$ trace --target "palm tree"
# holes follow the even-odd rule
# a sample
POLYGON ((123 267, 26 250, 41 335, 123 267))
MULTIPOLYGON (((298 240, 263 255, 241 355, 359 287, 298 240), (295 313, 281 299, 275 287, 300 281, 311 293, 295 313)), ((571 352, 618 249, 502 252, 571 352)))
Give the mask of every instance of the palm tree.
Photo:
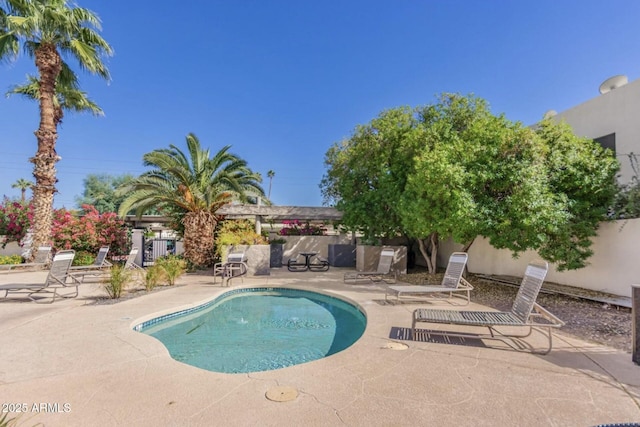
POLYGON ((60 158, 56 153, 55 146, 57 139, 57 125, 62 118, 56 108, 56 85, 64 65, 61 55, 76 58, 81 68, 109 80, 109 73, 102 60, 102 55, 112 55, 112 48, 99 36, 100 24, 99 18, 91 11, 78 7, 70 7, 65 0, 0 0, 0 59, 11 59, 17 57, 21 49, 30 57, 34 59, 38 70, 40 123, 36 135, 38 146, 36 154, 30 160, 34 165, 35 184, 33 191, 34 220, 32 225, 33 231, 33 246, 37 247, 46 243, 50 240, 53 205, 53 198, 56 191, 55 185, 57 181, 55 165, 60 158))
POLYGON ((234 200, 246 202, 249 196, 264 196, 260 176, 248 167, 246 161, 229 152, 230 146, 225 146, 211 158, 209 150, 201 149, 199 139, 192 132, 186 136, 187 154, 172 144, 166 149, 158 149, 143 155, 144 165, 154 168, 119 189, 118 194, 128 194, 119 209, 119 215, 124 216, 133 209, 139 215, 152 208, 158 208, 163 213, 172 217, 178 226, 178 230, 184 238, 185 257, 195 266, 205 266, 211 264, 214 246, 214 232, 218 219, 215 212, 222 206, 234 200))
POLYGON ((268 194, 267 198, 270 199, 271 190, 272 186, 272 180, 275 175, 275 173, 273 170, 269 170, 267 173, 267 177, 269 178, 269 185, 268 194))
POLYGON ((22 178, 21 178, 11 185, 12 188, 19 188, 21 191, 21 201, 25 202, 25 197, 26 191, 27 189, 32 187, 34 183, 30 181, 22 178))

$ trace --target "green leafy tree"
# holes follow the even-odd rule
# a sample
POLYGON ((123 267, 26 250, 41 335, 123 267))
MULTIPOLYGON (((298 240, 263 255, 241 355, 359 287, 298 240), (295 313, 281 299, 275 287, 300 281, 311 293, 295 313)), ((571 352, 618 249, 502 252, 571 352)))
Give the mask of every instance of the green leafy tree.
POLYGON ((35 186, 33 188, 33 204, 35 213, 33 228, 33 245, 37 247, 44 244, 50 240, 53 211, 53 198, 56 191, 55 185, 57 181, 55 165, 59 159, 55 149, 57 138, 57 125, 61 117, 56 107, 56 85, 62 70, 65 66, 61 56, 75 58, 82 69, 108 79, 109 73, 101 58, 105 55, 111 55, 112 49, 99 34, 100 22, 96 14, 86 9, 69 6, 67 0, 0 0, 0 59, 11 59, 17 57, 21 49, 33 60, 38 70, 40 122, 36 135, 38 146, 37 152, 31 160, 34 165, 35 186))
POLYGON ((640 169, 636 153, 628 153, 628 158, 633 172, 633 176, 629 182, 619 185, 614 202, 608 215, 612 219, 627 219, 640 217, 640 169))
POLYGON ((132 210, 139 215, 149 208, 156 207, 165 214, 173 218, 178 232, 184 237, 185 258, 194 266, 204 266, 212 263, 214 244, 214 232, 218 219, 216 212, 220 207, 234 200, 246 201, 251 196, 264 196, 264 192, 260 184, 260 176, 248 167, 246 161, 229 152, 230 146, 226 146, 211 157, 209 150, 202 149, 199 141, 193 133, 186 136, 187 153, 172 145, 167 149, 158 149, 144 155, 144 165, 153 168, 119 189, 118 194, 127 194, 126 198, 120 206, 119 213, 122 217, 132 210))
POLYGON ((543 147, 531 130, 510 122, 503 117, 491 114, 485 102, 479 98, 444 95, 438 103, 419 110, 421 124, 415 134, 424 149, 417 155, 405 190, 401 196, 402 220, 406 231, 417 239, 430 271, 434 271, 439 237, 453 237, 455 241, 465 244, 465 251, 477 236, 487 236, 494 247, 510 249, 516 254, 525 249, 539 247, 549 227, 566 219, 557 198, 548 191, 548 180, 542 157, 543 147))
POLYGON ((321 184, 326 201, 332 201, 344 212, 343 221, 347 226, 363 231, 366 237, 404 235, 417 240, 430 272, 435 272, 438 242, 441 237, 452 237, 468 249, 477 236, 485 236, 494 247, 510 249, 515 255, 527 249, 536 249, 545 258, 558 264, 559 269, 583 267, 590 253, 590 239, 611 203, 615 190, 616 161, 588 140, 575 137, 568 128, 545 122, 535 131, 491 113, 485 101, 471 96, 445 94, 434 104, 413 110, 401 109, 387 111, 367 125, 358 127, 351 139, 329 149, 326 158, 327 172, 321 184))
POLYGON ((84 191, 82 197, 76 197, 76 204, 79 208, 83 205, 91 205, 101 213, 110 212, 118 212, 120 205, 125 198, 125 194, 116 194, 119 187, 127 185, 134 180, 134 175, 126 174, 119 176, 114 176, 106 174, 90 174, 83 180, 84 186, 84 191))
POLYGON ((557 263, 560 270, 581 268, 585 266, 587 258, 592 255, 591 238, 595 236, 599 223, 604 220, 618 193, 617 174, 619 170, 619 164, 612 151, 603 149, 600 144, 590 139, 576 136, 566 123, 556 123, 547 118, 537 125, 536 134, 545 146, 545 163, 549 179, 550 191, 563 200, 563 208, 568 216, 567 220, 547 233, 546 238, 538 251, 544 259, 557 263))
POLYGON ((412 156, 416 152, 415 141, 410 136, 418 123, 410 108, 398 108, 383 112, 368 124, 357 127, 350 138, 332 146, 325 155, 325 164, 328 168, 320 184, 325 204, 333 205, 343 213, 343 224, 349 229, 363 233, 365 239, 372 241, 380 237, 392 237, 405 234, 402 227, 400 207, 398 201, 412 167, 412 156))
POLYGON ((26 190, 32 187, 34 183, 30 181, 23 178, 21 178, 11 185, 12 188, 19 188, 21 191, 21 201, 25 202, 26 196, 26 190))

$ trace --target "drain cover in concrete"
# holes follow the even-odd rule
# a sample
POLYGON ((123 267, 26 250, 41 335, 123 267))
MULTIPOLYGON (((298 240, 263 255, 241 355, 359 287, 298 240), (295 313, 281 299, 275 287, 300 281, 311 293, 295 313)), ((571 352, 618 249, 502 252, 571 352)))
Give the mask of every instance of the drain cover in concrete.
POLYGON ((272 401, 279 402, 284 402, 291 401, 296 399, 298 395, 298 391, 294 388, 289 386, 279 386, 271 389, 266 392, 266 398, 272 401))
POLYGON ((409 346, 403 343, 393 342, 389 342, 382 347, 383 349, 398 350, 406 350, 410 347, 409 346))

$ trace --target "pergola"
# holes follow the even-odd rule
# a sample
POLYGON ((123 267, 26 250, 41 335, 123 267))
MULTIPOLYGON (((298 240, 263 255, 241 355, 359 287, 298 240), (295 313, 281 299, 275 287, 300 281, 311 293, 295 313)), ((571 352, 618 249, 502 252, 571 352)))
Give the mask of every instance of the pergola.
POLYGON ((273 206, 259 205, 237 204, 229 204, 215 211, 217 215, 223 215, 231 219, 246 218, 255 218, 256 232, 260 235, 263 221, 301 220, 338 221, 342 219, 342 212, 332 207, 311 207, 289 206, 273 206))
MULTIPOLYGON (((260 235, 263 221, 303 220, 314 221, 341 221, 343 213, 332 207, 312 207, 290 206, 273 206, 249 204, 230 204, 224 206, 216 211, 217 215, 224 216, 230 219, 254 218, 256 225, 256 232, 260 235)), ((170 218, 159 215, 145 215, 138 217, 135 215, 127 215, 125 221, 130 224, 135 228, 144 228, 168 223, 170 218)))

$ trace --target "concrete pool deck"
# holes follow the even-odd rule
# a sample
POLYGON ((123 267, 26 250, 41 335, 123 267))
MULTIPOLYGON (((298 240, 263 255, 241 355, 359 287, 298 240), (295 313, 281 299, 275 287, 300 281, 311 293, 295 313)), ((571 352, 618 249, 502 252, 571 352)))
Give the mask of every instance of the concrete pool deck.
MULTIPOLYGON (((206 371, 174 361, 160 341, 132 330, 133 325, 153 317, 202 303, 230 289, 212 284, 212 276, 191 274, 181 277, 178 286, 113 304, 94 305, 95 297, 105 293, 96 282, 81 285, 79 298, 38 305, 25 299, 0 300, 0 411, 18 405, 26 411, 17 418, 17 425, 76 426, 140 426, 289 425, 402 426, 406 425, 575 426, 640 422, 640 366, 633 364, 628 353, 582 341, 561 333, 555 334, 553 351, 545 356, 515 351, 499 341, 465 340, 419 342, 406 339, 413 309, 420 306, 452 308, 451 302, 384 304, 384 284, 345 285, 341 279, 346 269, 332 269, 325 273, 295 273, 272 269, 272 275, 238 280, 233 286, 292 286, 342 295, 359 304, 366 312, 369 321, 364 336, 347 350, 324 359, 279 370, 246 374, 225 374, 206 371), (295 400, 279 402, 266 399, 267 392, 297 390, 295 400)), ((0 274, 0 284, 43 281, 47 272, 0 274)), ((546 339, 536 332, 525 341, 543 349, 546 339)), ((468 309, 484 309, 471 303, 468 309)))

